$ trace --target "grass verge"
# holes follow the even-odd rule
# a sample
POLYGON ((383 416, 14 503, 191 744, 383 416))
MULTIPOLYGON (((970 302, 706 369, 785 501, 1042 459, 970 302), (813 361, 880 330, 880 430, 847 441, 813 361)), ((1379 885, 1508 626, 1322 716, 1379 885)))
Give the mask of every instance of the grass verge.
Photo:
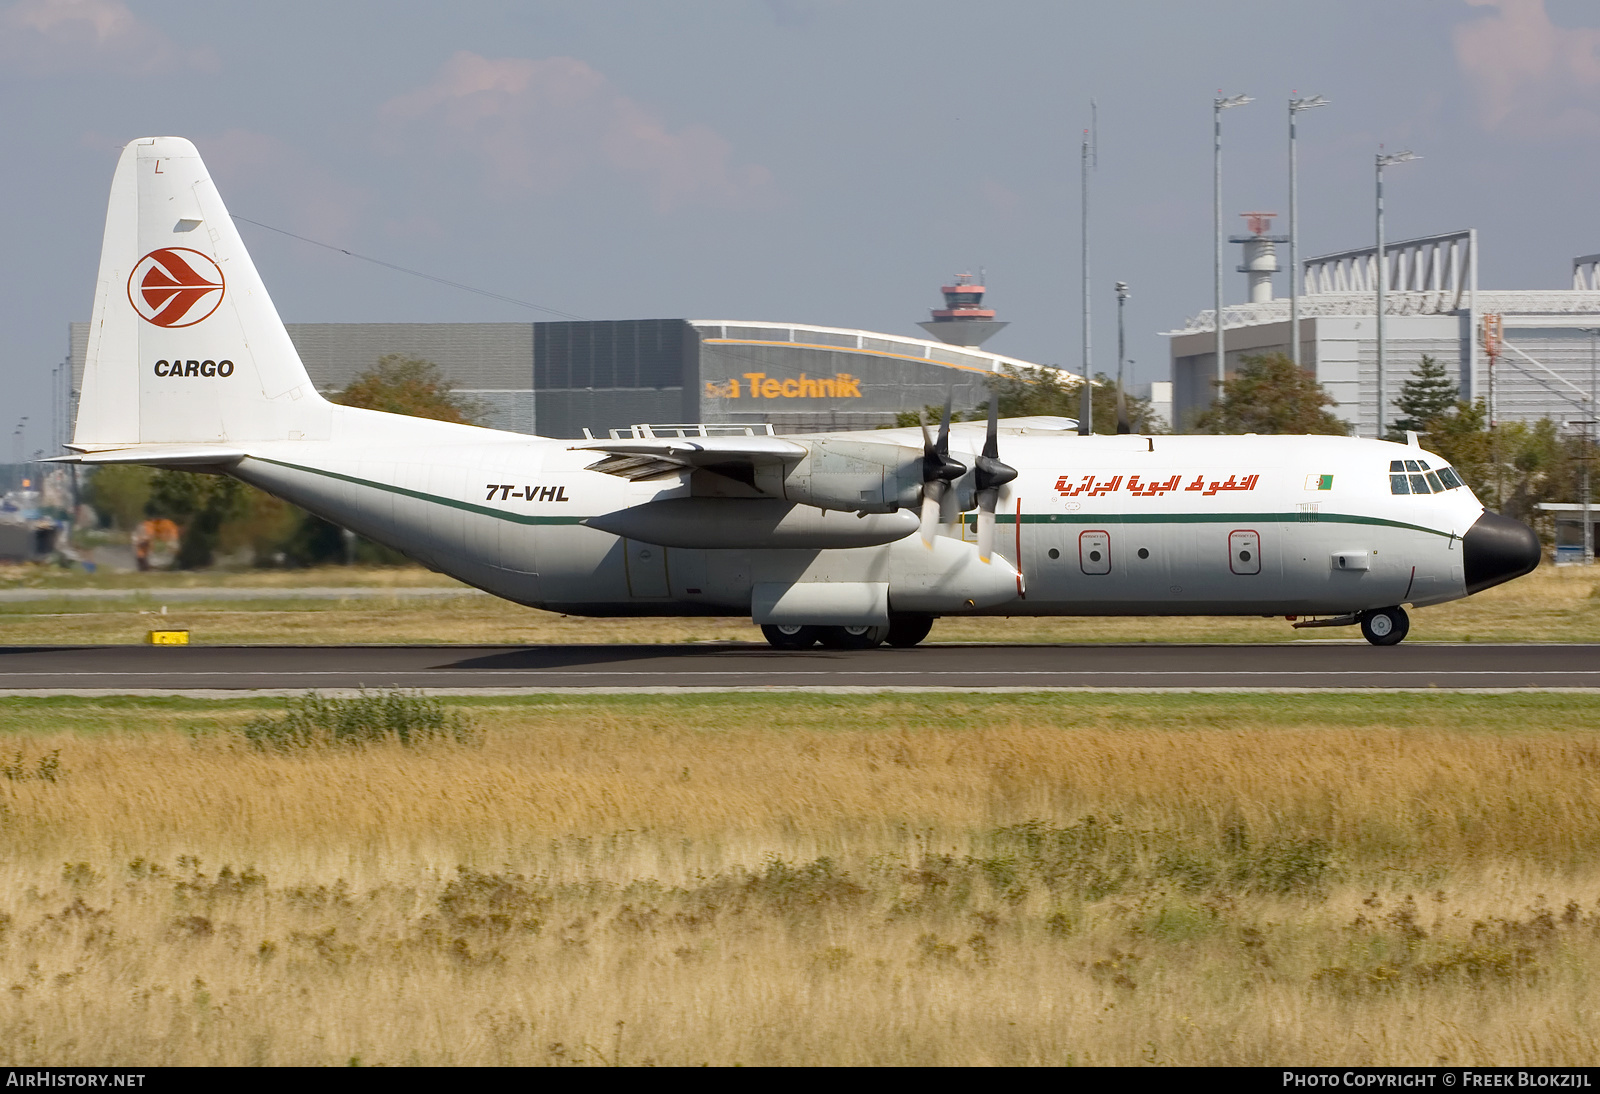
POLYGON ((354 747, 256 748, 246 729, 287 712, 283 700, 0 699, 0 986, 0 1038, 13 1064, 432 1064, 779 1063, 1586 1064, 1600 1047, 1588 1015, 1600 942, 1600 700, 1538 693, 1523 695, 578 696, 445 700, 437 712, 479 731, 403 745, 378 733, 354 747))
MULTIPOLYGON (((178 578, 187 586, 204 586, 212 575, 120 575, 106 588, 127 588, 130 599, 98 602, 55 600, 0 604, 0 645, 137 643, 153 628, 189 629, 198 644, 468 644, 561 645, 611 643, 763 642, 759 630, 746 618, 594 619, 556 615, 481 596, 419 600, 311 598, 280 601, 205 601, 167 604, 163 615, 160 591, 178 578)), ((1600 576, 1575 568, 1546 567, 1527 577, 1458 602, 1415 611, 1409 641, 1488 642, 1600 642, 1600 576)), ((1301 639, 1360 639, 1352 629, 1296 631, 1280 618, 1146 617, 1106 618, 950 617, 937 622, 931 642, 1093 643, 1106 642, 1280 642, 1301 639)), ((312 586, 450 583, 421 571, 350 571, 338 569, 224 577, 227 584, 281 589, 312 586)))

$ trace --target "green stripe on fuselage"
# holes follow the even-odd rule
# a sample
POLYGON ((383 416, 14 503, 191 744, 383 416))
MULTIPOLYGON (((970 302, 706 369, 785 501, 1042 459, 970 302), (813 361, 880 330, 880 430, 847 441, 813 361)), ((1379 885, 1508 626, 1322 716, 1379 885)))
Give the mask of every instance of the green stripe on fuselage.
POLYGON ((259 456, 250 456, 249 459, 371 488, 480 515, 488 516, 522 525, 577 525, 587 518, 574 516, 557 516, 518 514, 490 508, 480 504, 452 499, 413 490, 396 485, 369 480, 323 469, 295 464, 259 456))
MULTIPOLYGON (((1390 527, 1421 532, 1447 538, 1455 538, 1453 533, 1383 518, 1346 514, 1316 513, 1314 520, 1305 521, 1301 513, 1219 512, 1215 513, 1140 514, 1118 513, 1087 514, 1022 513, 1022 524, 1089 525, 1251 523, 1333 523, 1390 527)), ((253 460, 388 492, 418 500, 524 525, 579 525, 586 517, 517 514, 491 508, 481 504, 447 498, 391 484, 369 480, 332 471, 259 456, 248 456, 253 460)), ((997 524, 1016 524, 1015 513, 996 513, 997 524)), ((963 514, 963 521, 975 528, 976 514, 963 514)))
MULTIPOLYGON (((1421 532, 1446 538, 1455 538, 1454 533, 1382 518, 1350 514, 1316 513, 1313 520, 1301 513, 1241 512, 1228 511, 1215 513, 1133 514, 1126 513, 1072 514, 1040 513, 1022 513, 1022 524, 1108 525, 1193 524, 1299 523, 1348 524, 1388 527, 1421 532)), ((1018 516, 1013 513, 996 513, 997 524, 1016 524, 1018 516)), ((963 519, 971 528, 976 526, 976 514, 963 514, 963 519)))

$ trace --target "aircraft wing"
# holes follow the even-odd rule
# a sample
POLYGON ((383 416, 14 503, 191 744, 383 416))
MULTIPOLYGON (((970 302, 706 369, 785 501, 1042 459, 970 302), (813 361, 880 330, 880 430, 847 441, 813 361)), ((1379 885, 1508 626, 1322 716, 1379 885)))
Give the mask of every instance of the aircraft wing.
POLYGON ((637 481, 670 476, 687 469, 712 471, 745 482, 752 482, 756 467, 791 465, 806 457, 809 450, 803 445, 774 436, 750 436, 596 440, 572 446, 573 451, 595 451, 606 455, 586 469, 637 481))

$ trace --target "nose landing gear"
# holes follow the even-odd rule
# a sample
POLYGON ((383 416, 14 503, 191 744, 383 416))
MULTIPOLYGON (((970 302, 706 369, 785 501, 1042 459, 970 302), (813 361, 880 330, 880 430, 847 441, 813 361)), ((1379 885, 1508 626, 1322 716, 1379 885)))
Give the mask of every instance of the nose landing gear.
POLYGON ((1360 626, 1362 634, 1369 643, 1378 646, 1388 646, 1400 643, 1406 636, 1409 630, 1409 617, 1403 609, 1397 606, 1366 611, 1360 615, 1360 626))

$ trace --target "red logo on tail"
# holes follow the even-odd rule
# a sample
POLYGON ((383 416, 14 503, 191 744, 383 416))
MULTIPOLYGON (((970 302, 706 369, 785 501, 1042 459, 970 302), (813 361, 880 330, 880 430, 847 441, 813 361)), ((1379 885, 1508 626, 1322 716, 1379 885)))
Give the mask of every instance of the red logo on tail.
POLYGON ((221 303, 226 290, 222 273, 214 261, 200 252, 187 248, 162 248, 148 254, 135 265, 128 282, 128 293, 131 304, 141 317, 155 325, 168 328, 186 327, 199 323, 211 315, 221 303))

